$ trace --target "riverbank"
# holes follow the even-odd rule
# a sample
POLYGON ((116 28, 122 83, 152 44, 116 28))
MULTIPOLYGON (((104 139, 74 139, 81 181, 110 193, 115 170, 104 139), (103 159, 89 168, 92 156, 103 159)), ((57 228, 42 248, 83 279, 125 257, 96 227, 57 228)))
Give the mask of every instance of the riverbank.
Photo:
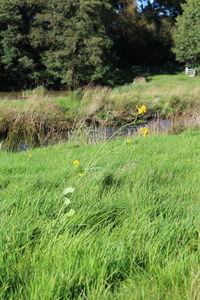
POLYGON ((42 88, 32 91, 26 91, 18 95, 17 100, 5 99, 4 93, 4 100, 0 100, 0 140, 4 141, 8 148, 14 149, 15 145, 24 144, 28 144, 32 147, 55 143, 67 137, 69 131, 87 128, 91 126, 101 128, 117 126, 126 123, 130 123, 134 118, 137 111, 136 107, 145 104, 149 111, 137 121, 145 121, 157 119, 171 119, 183 117, 190 118, 200 110, 200 96, 199 77, 190 78, 183 74, 176 75, 162 75, 135 80, 133 84, 117 87, 113 89, 99 87, 93 88, 87 88, 72 92, 62 92, 63 96, 49 93, 42 88))
POLYGON ((200 179, 199 174, 199 162, 200 131, 188 130, 179 135, 149 136, 134 138, 130 140, 122 139, 108 143, 102 148, 102 144, 81 146, 74 143, 66 143, 19 153, 0 152, 0 162, 1 236, 3 243, 1 265, 1 281, 0 294, 2 299, 89 299, 93 300, 130 299, 159 299, 170 300, 199 298, 199 221, 200 217, 199 196, 200 179), (72 194, 68 188, 64 197, 63 191, 70 186, 72 194))

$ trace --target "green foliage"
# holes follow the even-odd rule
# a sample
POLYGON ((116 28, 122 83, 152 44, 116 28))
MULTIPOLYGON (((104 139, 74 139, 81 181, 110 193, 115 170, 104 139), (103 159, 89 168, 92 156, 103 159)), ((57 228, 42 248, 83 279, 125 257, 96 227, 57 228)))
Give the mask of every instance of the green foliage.
POLYGON ((117 53, 120 58, 120 64, 127 68, 133 65, 151 65, 155 64, 159 65, 165 63, 169 61, 175 61, 171 51, 172 43, 172 38, 173 18, 167 15, 161 14, 158 11, 151 3, 143 8, 142 13, 135 9, 128 9, 122 12, 119 16, 119 21, 120 25, 118 29, 118 34, 116 42, 117 53))
POLYGON ((1 53, 0 62, 3 74, 5 72, 8 80, 11 86, 14 85, 16 89, 20 87, 27 88, 32 84, 37 86, 41 73, 40 55, 37 50, 31 42, 31 33, 34 29, 36 16, 44 7, 44 0, 31 0, 27 1, 19 0, 0 0, 0 55, 1 53))
POLYGON ((76 88, 81 85, 103 81, 110 68, 108 57, 112 45, 112 41, 110 37, 109 27, 112 22, 112 13, 113 7, 110 5, 108 0, 98 1, 84 1, 80 0, 72 1, 57 1, 53 0, 49 1, 42 0, 34 1, 30 0, 26 2, 19 0, 12 1, 0 0, 0 38, 1 66, 6 73, 7 71, 7 77, 11 84, 18 78, 18 86, 25 88, 42 84, 49 87, 55 87, 62 84, 69 88, 76 88))
POLYGON ((181 4, 185 3, 187 1, 185 0, 154 0, 154 5, 157 6, 158 11, 162 13, 169 14, 173 17, 173 18, 177 16, 177 15, 182 13, 182 8, 181 4))
POLYGON ((47 13, 40 16, 45 20, 49 20, 48 28, 48 32, 45 32, 44 37, 49 41, 48 50, 43 53, 43 60, 48 76, 58 80, 69 88, 76 88, 84 84, 93 83, 97 83, 102 80, 109 70, 109 62, 108 57, 112 44, 107 27, 110 23, 112 19, 111 17, 112 8, 108 0, 98 1, 95 0, 85 1, 80 0, 64 2, 53 0, 48 2, 47 13))
MULTIPOLYGON (((140 12, 135 1, 129 0, 118 1, 108 0, 49 0, 26 0, 0 0, 0 77, 2 90, 8 90, 31 89, 41 85, 51 89, 75 89, 87 85, 112 85, 127 82, 125 73, 128 68, 132 70, 132 81, 140 65, 145 66, 175 62, 171 51, 172 43, 172 32, 174 21, 174 15, 161 13, 162 9, 168 9, 167 3, 162 2, 149 4, 140 12)), ((172 1, 170 7, 176 7, 177 2, 172 1)))
POLYGON ((176 29, 174 34, 175 46, 174 51, 176 55, 178 61, 189 65, 193 67, 200 64, 200 39, 199 35, 200 27, 200 2, 197 0, 187 0, 187 3, 183 7, 183 14, 177 18, 176 29))

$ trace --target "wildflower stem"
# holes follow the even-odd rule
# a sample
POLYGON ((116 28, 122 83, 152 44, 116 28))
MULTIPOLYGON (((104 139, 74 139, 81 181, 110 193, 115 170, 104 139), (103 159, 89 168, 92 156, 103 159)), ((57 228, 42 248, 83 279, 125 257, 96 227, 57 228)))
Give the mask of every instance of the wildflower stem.
MULTIPOLYGON (((106 157, 108 154, 113 152, 113 150, 110 150, 109 152, 103 155, 96 160, 95 163, 99 162, 102 158, 106 157)), ((118 148, 122 147, 123 144, 120 144, 119 146, 115 148, 115 150, 120 149, 118 148)), ((86 172, 88 170, 86 167, 86 172)), ((90 167, 89 165, 88 169, 90 167)))
MULTIPOLYGON (((117 133, 123 129, 128 126, 134 125, 136 122, 138 118, 138 113, 133 121, 131 123, 127 123, 121 126, 118 130, 114 132, 106 142, 98 149, 89 163, 86 169, 87 170, 89 169, 92 163, 94 163, 94 160, 96 157, 109 142, 117 133)), ((98 161, 100 160, 99 158, 98 161)))

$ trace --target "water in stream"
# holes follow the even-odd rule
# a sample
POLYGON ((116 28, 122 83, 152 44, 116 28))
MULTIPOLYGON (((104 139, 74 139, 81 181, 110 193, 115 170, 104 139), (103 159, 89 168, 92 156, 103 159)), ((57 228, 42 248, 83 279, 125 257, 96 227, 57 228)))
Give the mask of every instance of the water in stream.
POLYGON ((89 130, 89 133, 90 141, 94 143, 102 140, 115 139, 119 138, 120 137, 126 136, 130 137, 136 135, 142 127, 148 127, 151 133, 152 132, 159 132, 157 131, 167 132, 171 124, 171 120, 158 120, 160 121, 155 121, 143 122, 145 123, 130 126, 128 125, 122 129, 121 130, 119 126, 97 129, 89 130))

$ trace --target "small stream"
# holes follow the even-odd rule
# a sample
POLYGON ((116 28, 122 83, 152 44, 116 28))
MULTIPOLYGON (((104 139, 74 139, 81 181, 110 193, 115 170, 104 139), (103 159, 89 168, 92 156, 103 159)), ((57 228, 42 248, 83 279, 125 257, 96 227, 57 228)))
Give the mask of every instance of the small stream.
POLYGON ((120 126, 110 127, 98 129, 89 130, 88 133, 90 141, 94 143, 99 141, 111 139, 117 139, 117 138, 125 136, 130 137, 135 135, 139 132, 142 127, 148 127, 149 131, 153 133, 157 132, 161 132, 166 133, 169 129, 172 123, 172 121, 168 120, 161 120, 157 121, 151 121, 133 125, 131 126, 127 125, 127 126, 120 129, 121 127, 120 126))
MULTIPOLYGON (((94 144, 100 142, 111 140, 115 140, 121 137, 131 137, 137 135, 142 127, 148 127, 150 133, 161 132, 167 132, 167 131, 171 125, 171 121, 167 120, 163 120, 161 121, 151 121, 145 122, 138 124, 124 126, 122 129, 122 126, 118 126, 102 128, 86 128, 86 129, 64 132, 61 135, 60 142, 69 141, 75 141, 73 140, 81 141, 81 140, 89 143, 90 144, 94 144)), ((23 142, 18 147, 19 151, 25 151, 31 148, 31 146, 23 142)), ((51 143, 47 143, 40 146, 46 146, 56 144, 59 142, 51 143)))
MULTIPOLYGON (((180 131, 175 133, 179 133, 183 131, 188 127, 191 127, 199 124, 198 120, 191 120, 186 120, 154 120, 145 122, 138 124, 133 125, 129 125, 122 127, 123 126, 118 126, 102 128, 92 128, 94 129, 89 128, 73 131, 64 132, 60 133, 60 137, 57 141, 51 142, 47 140, 45 143, 41 145, 42 147, 50 145, 54 145, 60 142, 70 141, 74 142, 75 141, 86 142, 90 144, 94 144, 100 142, 117 139, 121 137, 127 137, 131 138, 139 134, 142 127, 146 127, 149 129, 149 133, 152 134, 158 133, 161 134, 165 134, 169 133, 173 126, 179 130, 180 125, 180 131)), ((25 151, 33 147, 30 145, 22 141, 18 146, 16 151, 25 151)), ((2 147, 3 142, 0 145, 2 147)))

